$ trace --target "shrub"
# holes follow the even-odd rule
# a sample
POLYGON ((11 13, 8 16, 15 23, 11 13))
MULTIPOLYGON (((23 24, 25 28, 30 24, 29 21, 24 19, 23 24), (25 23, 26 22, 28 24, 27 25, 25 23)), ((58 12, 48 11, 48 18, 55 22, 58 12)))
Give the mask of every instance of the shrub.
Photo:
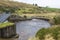
POLYGON ((55 15, 54 20, 55 24, 60 24, 60 15, 56 16, 55 15))

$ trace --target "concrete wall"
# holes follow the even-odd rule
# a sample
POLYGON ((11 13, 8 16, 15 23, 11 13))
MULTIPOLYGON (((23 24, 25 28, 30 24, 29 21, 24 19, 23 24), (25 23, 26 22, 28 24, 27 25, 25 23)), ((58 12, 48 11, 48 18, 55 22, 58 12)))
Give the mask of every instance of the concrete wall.
POLYGON ((0 38, 1 36, 1 28, 0 30, 0 38))
POLYGON ((16 35, 16 27, 17 26, 13 25, 2 29, 0 29, 0 37, 4 38, 8 38, 16 35))

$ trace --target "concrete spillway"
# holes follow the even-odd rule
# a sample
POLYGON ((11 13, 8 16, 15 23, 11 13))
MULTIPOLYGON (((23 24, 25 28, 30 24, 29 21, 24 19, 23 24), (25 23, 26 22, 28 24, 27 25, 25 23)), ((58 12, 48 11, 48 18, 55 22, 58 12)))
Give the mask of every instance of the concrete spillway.
POLYGON ((3 13, 1 14, 0 15, 0 23, 4 23, 2 22, 6 21, 6 19, 12 14, 8 13, 3 13))

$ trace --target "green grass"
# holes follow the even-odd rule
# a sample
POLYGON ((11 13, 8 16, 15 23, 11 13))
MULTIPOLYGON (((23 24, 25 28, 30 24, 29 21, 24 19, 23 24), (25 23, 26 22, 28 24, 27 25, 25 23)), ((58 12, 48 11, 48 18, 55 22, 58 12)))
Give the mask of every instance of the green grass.
POLYGON ((9 26, 14 25, 14 23, 8 22, 4 23, 0 23, 0 28, 4 28, 9 26))
POLYGON ((18 11, 16 12, 20 14, 21 13, 28 13, 29 15, 29 13, 33 14, 36 13, 36 14, 40 13, 44 13, 55 12, 59 12, 60 14, 60 9, 54 8, 48 8, 50 7, 46 8, 48 7, 43 7, 35 6, 32 4, 28 4, 20 2, 8 1, 6 1, 0 0, 0 11, 6 11, 8 9, 10 11, 18 11), (19 11, 19 9, 20 9, 20 10, 19 11))
POLYGON ((54 13, 52 12, 56 13, 60 13, 60 9, 54 8, 49 8, 43 7, 39 8, 38 6, 36 7, 28 8, 30 7, 26 8, 28 7, 22 8, 19 9, 21 10, 17 10, 17 13, 21 14, 19 13, 25 14, 37 14, 48 13, 54 13), (19 12, 19 11, 20 11, 21 12, 19 12))
POLYGON ((40 40, 44 40, 45 39, 45 35, 46 35, 50 34, 52 38, 53 37, 55 40, 59 40, 58 39, 60 40, 59 37, 60 39, 60 36, 57 35, 60 35, 60 24, 59 26, 57 25, 55 26, 53 26, 49 28, 43 28, 39 30, 36 34, 36 38, 37 36, 40 40))

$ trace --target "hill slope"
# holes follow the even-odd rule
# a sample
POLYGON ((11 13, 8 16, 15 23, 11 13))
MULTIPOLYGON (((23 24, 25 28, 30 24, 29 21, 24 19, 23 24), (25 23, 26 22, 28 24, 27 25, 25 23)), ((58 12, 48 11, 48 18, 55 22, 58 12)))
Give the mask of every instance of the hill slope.
POLYGON ((42 13, 55 12, 60 12, 60 9, 52 8, 44 7, 40 7, 37 5, 28 4, 19 2, 12 1, 8 1, 0 0, 0 11, 11 10, 15 10, 13 11, 17 10, 17 11, 17 12, 22 13, 42 13), (18 10, 16 9, 20 9, 18 10))

